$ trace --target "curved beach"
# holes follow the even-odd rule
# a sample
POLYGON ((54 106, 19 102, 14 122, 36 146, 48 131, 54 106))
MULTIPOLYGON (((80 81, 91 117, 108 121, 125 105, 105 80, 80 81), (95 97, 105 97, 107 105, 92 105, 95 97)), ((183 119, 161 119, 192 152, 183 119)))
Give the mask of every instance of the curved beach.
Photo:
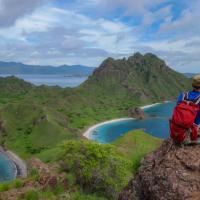
POLYGON ((85 138, 90 139, 90 135, 94 130, 100 126, 111 123, 116 122, 127 120, 131 119, 135 119, 133 118, 119 118, 117 119, 110 120, 103 122, 102 122, 92 126, 88 129, 86 129, 88 130, 84 132, 83 135, 85 138))
POLYGON ((156 106, 161 104, 163 103, 153 103, 155 104, 151 104, 139 107, 142 109, 145 109, 156 106))
MULTIPOLYGON (((87 129, 83 134, 84 137, 88 139, 92 138, 90 136, 94 130, 100 126, 111 123, 116 122, 127 120, 131 119, 135 119, 133 118, 120 118, 116 119, 110 120, 96 124, 87 129)), ((145 109, 156 106, 161 104, 163 103, 153 103, 155 104, 151 104, 139 107, 142 109, 145 109)))
POLYGON ((21 177, 23 178, 27 177, 27 167, 25 161, 24 161, 17 155, 13 152, 8 150, 4 150, 1 146, 0 148, 0 153, 4 154, 13 164, 16 168, 16 172, 15 177, 21 177))

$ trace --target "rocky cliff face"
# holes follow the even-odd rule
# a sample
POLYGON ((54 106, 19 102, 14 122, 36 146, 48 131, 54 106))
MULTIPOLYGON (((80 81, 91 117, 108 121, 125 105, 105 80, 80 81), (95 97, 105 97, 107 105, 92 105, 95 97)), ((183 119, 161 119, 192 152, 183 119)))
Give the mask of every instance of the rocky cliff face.
POLYGON ((171 141, 167 141, 162 144, 160 148, 154 152, 146 156, 142 162, 138 173, 134 180, 133 179, 120 195, 119 200, 200 200, 200 145, 183 146, 179 146, 173 145, 171 141))

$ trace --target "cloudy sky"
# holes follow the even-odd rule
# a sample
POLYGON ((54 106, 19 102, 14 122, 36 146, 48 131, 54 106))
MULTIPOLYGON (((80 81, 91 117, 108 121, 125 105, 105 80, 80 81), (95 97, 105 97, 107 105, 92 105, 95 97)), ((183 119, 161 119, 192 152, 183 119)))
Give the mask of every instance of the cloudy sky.
POLYGON ((200 72, 200 0, 94 0, 0 0, 0 60, 5 61, 12 61, 23 62, 29 64, 51 65, 70 64, 81 64, 89 66, 97 66, 108 56, 119 58, 131 55, 135 52, 139 51, 143 53, 150 52, 155 53, 166 61, 168 65, 177 70, 183 72, 200 72))

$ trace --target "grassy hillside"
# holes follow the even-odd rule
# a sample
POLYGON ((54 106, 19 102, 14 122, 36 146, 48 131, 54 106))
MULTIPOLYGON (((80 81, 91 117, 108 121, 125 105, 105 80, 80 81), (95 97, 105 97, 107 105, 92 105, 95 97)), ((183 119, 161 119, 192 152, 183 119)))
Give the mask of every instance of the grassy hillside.
POLYGON ((80 86, 72 89, 68 88, 64 89, 57 87, 51 87, 43 86, 37 87, 14 77, 4 78, 0 78, 0 144, 5 146, 16 152, 24 158, 27 158, 33 155, 47 154, 63 140, 67 139, 82 138, 81 133, 89 126, 100 121, 121 117, 126 117, 130 108, 137 106, 168 99, 172 99, 176 97, 180 91, 185 90, 189 88, 189 79, 171 69, 161 60, 152 54, 142 55, 138 53, 126 59, 116 60, 110 58, 106 59, 87 81, 80 86))
POLYGON ((146 154, 154 150, 161 144, 162 140, 145 133, 141 130, 135 130, 137 131, 132 131, 124 135, 113 142, 113 146, 114 144, 118 150, 123 156, 124 157, 130 160, 132 163, 133 169, 135 173, 138 167, 139 167, 140 161, 146 154))

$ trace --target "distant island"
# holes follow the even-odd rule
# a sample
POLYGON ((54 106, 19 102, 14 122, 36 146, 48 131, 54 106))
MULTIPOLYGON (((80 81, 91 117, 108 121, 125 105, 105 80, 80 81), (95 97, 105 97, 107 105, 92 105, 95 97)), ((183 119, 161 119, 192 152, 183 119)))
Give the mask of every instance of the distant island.
POLYGON ((6 62, 0 61, 0 74, 8 74, 12 75, 21 74, 59 74, 77 76, 87 76, 91 75, 95 68, 81 65, 69 65, 53 66, 47 66, 33 65, 29 65, 21 63, 13 62, 6 62))

